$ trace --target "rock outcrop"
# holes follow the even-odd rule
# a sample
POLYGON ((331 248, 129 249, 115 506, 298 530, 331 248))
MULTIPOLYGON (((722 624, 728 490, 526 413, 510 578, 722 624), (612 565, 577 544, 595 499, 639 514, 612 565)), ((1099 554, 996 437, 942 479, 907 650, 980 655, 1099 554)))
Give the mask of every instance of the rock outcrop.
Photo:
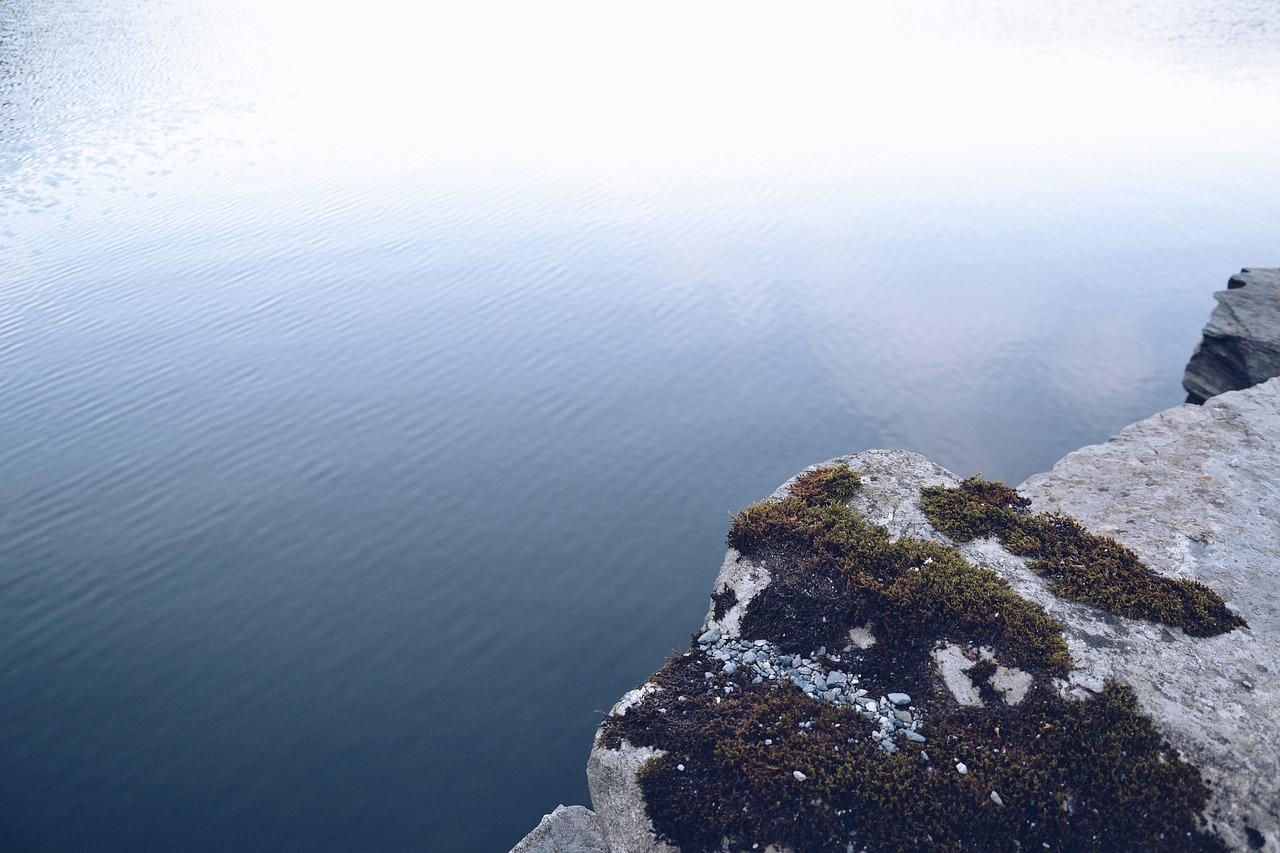
MULTIPOLYGON (((1280 493, 1280 382, 1280 377, 1245 390, 1214 392, 1203 405, 1181 405, 1131 425, 1102 445, 1084 447, 1012 490, 960 478, 915 453, 871 449, 810 468, 737 517, 709 609, 689 648, 620 700, 601 725, 588 761, 588 779, 595 811, 556 809, 515 851, 654 853, 700 850, 1094 849, 1280 851, 1280 493), (968 490, 983 499, 961 511, 936 501, 968 490), (1102 576, 1070 572, 1103 565, 1102 576)), ((1276 274, 1248 270, 1250 289, 1276 274)), ((1216 310, 1210 329, 1227 329, 1216 310)))
MULTIPOLYGON (((1257 389, 1221 395, 1202 407, 1184 405, 1133 425, 1103 445, 1079 450, 1019 488, 1037 510, 1060 510, 1128 546, 1162 576, 1199 580, 1232 599, 1227 610, 1241 613, 1250 625, 1209 637, 1196 637, 1177 627, 1122 617, 1054 595, 1045 579, 1027 569, 1028 559, 1008 553, 994 537, 956 543, 935 529, 921 506, 921 488, 960 485, 957 477, 920 456, 903 451, 868 451, 830 461, 861 472, 861 485, 848 506, 899 540, 906 537, 955 547, 970 564, 996 572, 1018 596, 1038 604, 1061 625, 1074 666, 1053 684, 1069 702, 1097 703, 1111 681, 1126 685, 1137 695, 1138 707, 1183 760, 1200 770, 1210 792, 1203 816, 1205 830, 1236 850, 1280 848, 1280 701, 1280 573, 1274 562, 1280 551, 1280 490, 1269 475, 1280 468, 1280 379, 1257 389)), ((645 802, 634 771, 656 750, 626 742, 607 743, 609 721, 605 721, 592 753, 588 771, 595 803, 604 826, 627 827, 609 837, 615 851, 668 851, 643 813, 645 802)), ((724 639, 756 640, 741 630, 753 603, 774 587, 767 567, 730 549, 716 583, 702 638, 717 634, 713 642, 694 643, 691 656, 724 648, 724 639)), ((936 676, 958 705, 981 702, 973 665, 988 656, 974 644, 947 643, 935 649, 936 676)), ((615 706, 613 714, 625 717, 663 694, 661 673, 615 706)), ((1003 690, 994 676, 986 680, 1005 704, 1017 704, 1020 670, 993 664, 1009 679, 1003 690)), ((717 658, 699 663, 720 685, 724 664, 717 658)), ((1177 849, 1165 840, 1152 837, 1134 849, 1177 849)), ((811 692, 794 700, 816 707, 822 701, 811 692)), ((996 791, 995 798, 1008 805, 1015 797, 996 791)), ((919 732, 931 735, 927 716, 919 732)), ((772 496, 782 498, 793 480, 772 496)), ((877 700, 883 684, 867 695, 877 700)))
POLYGON ((551 814, 545 815, 537 827, 512 849, 511 853, 610 853, 611 847, 605 838, 602 825, 595 813, 579 805, 569 806, 559 805, 551 814))
POLYGON ((1203 332, 1203 337, 1186 367, 1183 384, 1188 393, 1187 402, 1200 403, 1220 393, 1247 388, 1280 375, 1280 269, 1245 269, 1228 281, 1228 289, 1214 294, 1217 304, 1203 332))

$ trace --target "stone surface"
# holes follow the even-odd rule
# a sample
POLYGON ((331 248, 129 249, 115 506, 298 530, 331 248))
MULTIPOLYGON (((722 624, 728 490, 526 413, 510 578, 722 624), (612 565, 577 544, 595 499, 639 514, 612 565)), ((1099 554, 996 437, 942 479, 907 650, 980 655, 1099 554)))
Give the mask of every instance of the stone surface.
POLYGON ((559 805, 552 813, 544 816, 539 825, 512 849, 511 853, 610 853, 610 847, 605 839, 603 827, 595 814, 584 807, 559 805))
POLYGON ((1082 613, 1068 620, 1070 649, 1078 664, 1073 681, 1088 690, 1107 677, 1119 678, 1136 688, 1143 710, 1155 718, 1170 741, 1204 774, 1214 792, 1206 813, 1215 830, 1238 849, 1252 849, 1248 837, 1264 839, 1264 851, 1280 849, 1280 622, 1280 378, 1259 386, 1213 397, 1202 406, 1182 405, 1130 426, 1104 444, 1084 448, 1066 456, 1050 472, 1034 476, 1018 489, 1040 510, 1058 510, 1074 516, 1094 532, 1112 536, 1134 550, 1153 569, 1169 576, 1199 580, 1239 607, 1251 628, 1201 640, 1155 625, 1082 613))
POLYGON ((649 758, 660 753, 656 750, 645 747, 636 747, 623 740, 620 750, 604 749, 598 737, 588 759, 588 783, 593 807, 604 829, 606 839, 614 853, 678 853, 675 848, 657 840, 636 779, 637 769, 649 758))
POLYGON ((1229 280, 1228 289, 1213 294, 1218 303, 1203 331, 1202 339, 1186 368, 1182 384, 1188 393, 1188 402, 1198 403, 1226 391, 1244 389, 1280 375, 1280 269, 1246 269, 1229 280))
MULTIPOLYGON (((1179 629, 1115 616, 1053 595, 1044 581, 991 538, 957 546, 967 560, 1000 573, 1018 594, 1037 602, 1062 623, 1076 668, 1060 689, 1082 700, 1100 691, 1106 678, 1133 686, 1142 707, 1185 758, 1199 767, 1214 792, 1205 815, 1212 829, 1235 849, 1280 849, 1280 691, 1280 568, 1280 486, 1273 482, 1280 471, 1280 378, 1253 389, 1219 395, 1202 406, 1183 405, 1131 426, 1105 444, 1080 450, 1021 486, 1036 511, 1059 510, 1076 516, 1092 531, 1117 538, 1163 575, 1201 580, 1238 605, 1252 626, 1213 638, 1190 638, 1179 629)), ((863 482, 850 505, 897 536, 911 536, 953 544, 926 520, 919 499, 922 486, 958 484, 959 478, 921 456, 905 451, 874 450, 835 459, 861 472, 863 482)), ((662 851, 673 849, 655 842, 633 774, 652 750, 604 750, 598 743, 589 762, 593 801, 617 850, 662 851)), ((712 607, 703 626, 733 638, 747 604, 768 586, 767 574, 731 550, 712 589, 721 594, 732 589, 738 600, 717 619, 712 607)), ((940 673, 962 702, 981 702, 963 670, 983 655, 983 649, 943 649, 935 656, 940 673)), ((1026 686, 1016 670, 1007 670, 994 685, 1008 703, 1020 700, 1026 686)), ((773 494, 782 496, 790 481, 773 494)))

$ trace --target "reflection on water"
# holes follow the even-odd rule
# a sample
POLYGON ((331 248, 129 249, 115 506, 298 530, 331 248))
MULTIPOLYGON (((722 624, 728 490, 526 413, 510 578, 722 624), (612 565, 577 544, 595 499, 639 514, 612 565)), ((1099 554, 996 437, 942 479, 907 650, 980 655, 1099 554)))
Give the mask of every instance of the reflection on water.
POLYGON ((1222 282, 1240 265, 1277 265, 1280 7, 1258 3, 909 3, 878 9, 819 2, 800 10, 753 3, 412 7, 376 0, 343 17, 301 2, 114 1, 6 4, 0 11, 0 611, 0 847, 18 849, 506 849, 558 802, 586 801, 583 766, 596 716, 697 625, 718 564, 728 515, 811 462, 872 446, 908 446, 955 470, 1018 482, 1068 451, 1181 399, 1180 372, 1222 282))

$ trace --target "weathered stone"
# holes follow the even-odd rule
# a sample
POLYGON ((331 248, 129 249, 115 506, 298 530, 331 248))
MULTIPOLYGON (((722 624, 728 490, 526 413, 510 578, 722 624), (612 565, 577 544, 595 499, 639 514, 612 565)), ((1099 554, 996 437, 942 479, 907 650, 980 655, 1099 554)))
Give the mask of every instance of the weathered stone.
MULTIPOLYGON (((1091 698, 1109 677, 1134 687, 1143 710, 1212 784, 1213 797, 1205 814, 1213 830, 1237 849, 1248 849, 1247 830, 1276 845, 1277 826, 1269 805, 1280 800, 1280 747, 1270 733, 1280 728, 1280 691, 1273 662, 1280 659, 1280 576, 1270 568, 1280 549, 1280 489, 1269 482, 1270 472, 1280 470, 1280 449, 1269 437, 1280 433, 1280 379, 1257 388, 1218 396, 1202 407, 1183 406, 1134 425, 1104 446, 1081 450, 1022 486, 1039 511, 1059 509, 1077 516, 1092 531, 1121 539, 1154 569, 1170 576, 1198 579, 1237 603, 1253 627, 1210 638, 1190 638, 1178 629, 1118 617, 1053 595, 1043 580, 991 538, 958 546, 965 559, 998 572, 1019 594, 1040 604, 1062 623, 1077 668, 1062 689, 1091 698), (1256 686, 1242 691, 1244 680, 1256 686)), ((869 451, 838 459, 863 473, 862 485, 850 503, 854 509, 887 528, 892 537, 909 536, 949 543, 925 518, 918 499, 923 485, 957 485, 958 478, 922 457, 902 451, 869 451)), ((981 697, 964 672, 990 651, 949 646, 934 651, 941 676, 964 704, 981 704, 981 697)), ((651 830, 632 779, 628 824, 649 834, 614 842, 621 849, 654 850, 651 830)), ((998 667, 990 682, 1006 702, 1018 702, 1026 686, 1019 671, 998 667)), ((761 575, 742 571, 742 560, 731 554, 715 588, 732 588, 734 575, 753 581, 761 575)), ((737 592, 742 607, 766 585, 737 592)), ((609 807, 593 800, 605 823, 611 820, 609 807)))
POLYGON ((544 816, 538 826, 514 847, 510 853, 610 853, 611 849, 605 837, 603 828, 596 814, 580 805, 569 806, 559 805, 552 813, 544 816))
POLYGON ((1058 510, 1076 517, 1092 531, 1111 536, 1133 549, 1148 566, 1167 576, 1199 580, 1236 604, 1251 627, 1208 638, 1196 638, 1154 624, 1114 618, 1080 605, 1055 604, 1052 613, 1067 622, 1070 650, 1078 666, 1072 682, 1117 678, 1137 690, 1141 705, 1188 761, 1197 764, 1214 791, 1206 813, 1212 828, 1237 849, 1249 849, 1249 832, 1266 840, 1266 849, 1280 849, 1280 741, 1274 735, 1280 728, 1280 485, 1280 378, 1261 385, 1212 397, 1202 406, 1182 405, 1130 426, 1104 444, 1087 447, 1068 455, 1049 472, 1032 477, 1018 489, 1040 510, 1058 510), (1255 685, 1253 690, 1239 690, 1245 680, 1255 685))
POLYGON ((1188 402, 1198 403, 1226 391, 1244 389, 1280 375, 1280 269, 1246 269, 1229 280, 1228 289, 1213 294, 1218 303, 1203 331, 1203 336, 1185 370, 1183 385, 1188 392, 1188 402))
POLYGON ((623 740, 619 749, 607 749, 597 740, 588 759, 587 773, 592 804, 604 830, 609 849, 623 853, 680 853, 675 848, 660 841, 655 836, 636 777, 637 770, 646 760, 661 753, 651 748, 634 746, 623 740))

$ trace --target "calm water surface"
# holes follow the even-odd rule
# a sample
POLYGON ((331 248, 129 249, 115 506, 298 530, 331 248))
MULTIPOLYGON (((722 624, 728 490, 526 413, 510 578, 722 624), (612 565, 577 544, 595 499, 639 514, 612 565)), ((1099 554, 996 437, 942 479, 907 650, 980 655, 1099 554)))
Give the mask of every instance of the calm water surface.
POLYGON ((1017 482, 1073 449, 1182 399, 1180 372, 1225 278, 1242 265, 1280 265, 1280 7, 1271 2, 923 2, 871 4, 465 4, 465 10, 373 0, 348 9, 280 0, 11 0, 0 4, 0 735, 0 848, 16 850, 506 850, 558 802, 587 802, 584 765, 597 715, 697 627, 719 563, 728 516, 807 464, 868 447, 908 447, 954 470, 1017 482))

